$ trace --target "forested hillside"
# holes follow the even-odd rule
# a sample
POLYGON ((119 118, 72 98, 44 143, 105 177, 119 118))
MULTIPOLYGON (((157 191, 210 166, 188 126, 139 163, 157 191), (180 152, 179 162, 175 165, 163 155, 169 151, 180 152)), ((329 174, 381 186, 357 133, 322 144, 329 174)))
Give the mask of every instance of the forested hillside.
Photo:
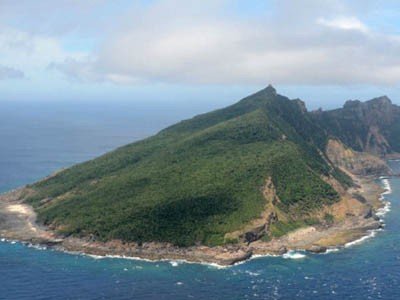
POLYGON ((274 87, 269 87, 243 99, 234 105, 186 120, 174 125, 147 139, 122 147, 93 160, 71 167, 50 178, 29 186, 31 192, 26 201, 34 206, 38 213, 39 221, 56 229, 58 233, 67 236, 88 236, 103 241, 113 239, 141 242, 154 241, 169 242, 183 247, 197 243, 213 245, 229 242, 226 238, 227 233, 239 231, 254 219, 258 218, 266 208, 279 215, 279 221, 269 235, 287 230, 305 222, 319 222, 313 216, 314 211, 339 200, 338 192, 322 178, 334 178, 344 187, 352 185, 351 179, 332 165, 324 152, 329 136, 336 134, 340 136, 336 129, 331 132, 326 129, 335 115, 329 115, 328 123, 321 124, 322 116, 307 111, 302 101, 289 99, 276 93, 274 87), (267 179, 271 181, 276 197, 270 200, 265 193, 267 179))

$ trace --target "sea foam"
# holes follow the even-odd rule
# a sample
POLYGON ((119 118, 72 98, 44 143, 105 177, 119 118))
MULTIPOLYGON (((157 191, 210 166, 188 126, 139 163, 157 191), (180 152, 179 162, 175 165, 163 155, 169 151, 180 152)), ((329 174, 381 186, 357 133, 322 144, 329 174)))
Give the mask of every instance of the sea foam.
MULTIPOLYGON (((389 181, 389 177, 385 176, 381 176, 380 178, 384 191, 381 195, 380 200, 384 203, 383 207, 378 209, 375 215, 381 218, 385 216, 391 209, 391 204, 389 201, 385 200, 385 195, 388 195, 392 193, 392 189, 389 181)), ((368 234, 354 241, 345 244, 344 247, 346 248, 363 243, 365 241, 376 236, 377 232, 384 230, 382 229, 375 229, 377 230, 372 230, 368 231, 368 234)))
POLYGON ((352 246, 360 244, 369 239, 375 237, 375 236, 377 232, 383 230, 381 229, 376 229, 378 230, 373 230, 369 231, 369 234, 362 237, 358 239, 351 242, 346 243, 344 246, 346 248, 352 247, 352 246))
POLYGON ((281 256, 286 259, 301 259, 306 258, 306 255, 302 253, 298 252, 290 251, 286 253, 281 256))
POLYGON ((381 196, 380 200, 384 203, 384 207, 378 209, 376 213, 376 214, 378 217, 382 217, 387 213, 389 212, 391 207, 391 203, 389 201, 385 200, 385 195, 388 195, 392 193, 392 189, 389 181, 387 177, 383 177, 383 179, 381 179, 381 181, 384 191, 381 195, 381 196))
POLYGON ((337 252, 341 250, 338 248, 329 248, 323 253, 320 254, 327 254, 337 252))

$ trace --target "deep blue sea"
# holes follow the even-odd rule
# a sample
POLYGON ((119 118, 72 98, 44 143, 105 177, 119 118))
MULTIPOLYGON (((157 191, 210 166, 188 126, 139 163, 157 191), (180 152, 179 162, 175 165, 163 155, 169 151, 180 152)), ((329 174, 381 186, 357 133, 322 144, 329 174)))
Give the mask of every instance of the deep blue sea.
MULTIPOLYGON (((293 255, 289 257, 269 257, 257 258, 242 264, 222 269, 213 266, 178 262, 155 262, 110 258, 96 259, 91 257, 30 248, 19 243, 0 242, 0 299, 217 299, 400 299, 400 178, 388 178, 393 193, 384 196, 391 204, 391 211, 385 215, 386 230, 377 233, 375 237, 353 246, 324 255, 293 255)), ((210 104, 193 108, 189 105, 120 103, 111 101, 107 103, 60 103, 0 102, 0 192, 4 192, 45 176, 53 171, 99 155, 118 146, 153 134, 163 127, 214 107, 210 104)), ((392 162, 393 168, 400 170, 400 162, 392 162)))

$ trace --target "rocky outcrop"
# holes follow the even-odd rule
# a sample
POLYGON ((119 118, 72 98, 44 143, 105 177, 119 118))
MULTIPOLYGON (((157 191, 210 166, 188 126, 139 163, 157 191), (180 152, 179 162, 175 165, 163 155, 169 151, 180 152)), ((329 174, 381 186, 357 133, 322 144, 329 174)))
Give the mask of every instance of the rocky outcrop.
POLYGON ((242 235, 240 237, 248 245, 253 242, 258 240, 267 235, 269 230, 270 225, 278 221, 278 216, 275 212, 271 212, 268 217, 265 224, 254 229, 250 231, 246 232, 242 235))
POLYGON ((313 245, 311 246, 305 250, 312 253, 317 253, 317 254, 321 253, 325 253, 327 250, 327 248, 323 246, 317 245, 313 245))
POLYGON ((355 175, 367 176, 371 175, 375 176, 388 175, 392 174, 391 170, 387 165, 385 161, 373 155, 367 153, 355 151, 347 147, 342 143, 335 139, 330 139, 327 144, 326 149, 326 153, 330 160, 337 166, 341 168, 346 170, 355 175))
POLYGON ((367 206, 366 206, 363 212, 362 213, 362 214, 365 219, 372 218, 374 215, 372 208, 373 207, 367 206))
POLYGON ((375 230, 383 228, 383 224, 381 222, 374 220, 364 226, 364 230, 375 230))
POLYGON ((330 135, 339 139, 345 144, 355 150, 368 153, 380 157, 384 157, 400 151, 400 141, 397 137, 397 132, 400 125, 400 107, 393 104, 387 96, 383 96, 364 102, 357 100, 350 100, 346 102, 342 108, 329 111, 318 110, 313 112, 314 116, 318 119, 321 125, 330 135))
POLYGON ((355 199, 359 201, 359 202, 364 204, 367 203, 367 199, 363 196, 362 195, 357 193, 353 193, 352 196, 355 199))
POLYGON ((266 230, 267 224, 265 224, 263 225, 245 233, 244 236, 241 236, 248 245, 252 242, 258 240, 263 237, 267 234, 265 228, 266 230))

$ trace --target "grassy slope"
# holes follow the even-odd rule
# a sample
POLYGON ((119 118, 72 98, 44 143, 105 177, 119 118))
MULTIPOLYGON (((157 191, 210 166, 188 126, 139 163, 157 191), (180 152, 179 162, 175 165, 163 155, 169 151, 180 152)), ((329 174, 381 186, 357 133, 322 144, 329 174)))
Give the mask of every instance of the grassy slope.
POLYGON ((120 148, 96 159, 70 168, 49 179, 31 186, 35 192, 27 201, 35 207, 42 222, 56 226, 62 234, 83 236, 92 235, 101 240, 116 238, 128 241, 163 241, 185 246, 199 242, 210 245, 222 244, 224 234, 238 229, 251 220, 259 216, 265 204, 261 189, 267 177, 271 176, 281 201, 280 210, 301 216, 316 208, 337 201, 338 197, 335 191, 320 178, 321 174, 333 174, 344 183, 347 179, 344 175, 325 163, 318 153, 318 148, 323 150, 326 140, 321 131, 302 110, 298 103, 278 95, 271 89, 266 89, 240 101, 235 105, 181 122, 162 131, 158 135, 120 148))

